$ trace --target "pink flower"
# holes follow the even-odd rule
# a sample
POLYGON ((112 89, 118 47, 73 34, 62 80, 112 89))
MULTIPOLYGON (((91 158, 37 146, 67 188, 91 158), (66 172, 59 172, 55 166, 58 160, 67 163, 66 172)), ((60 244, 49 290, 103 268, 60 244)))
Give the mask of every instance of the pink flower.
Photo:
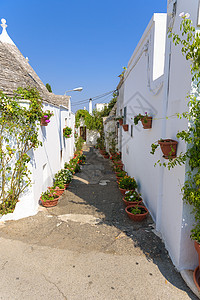
POLYGON ((45 120, 46 123, 49 123, 51 121, 49 120, 45 120))
POLYGON ((179 15, 179 17, 184 17, 185 15, 184 11, 183 13, 182 11, 179 15))
POLYGON ((46 115, 42 116, 45 118, 48 118, 48 116, 46 115))

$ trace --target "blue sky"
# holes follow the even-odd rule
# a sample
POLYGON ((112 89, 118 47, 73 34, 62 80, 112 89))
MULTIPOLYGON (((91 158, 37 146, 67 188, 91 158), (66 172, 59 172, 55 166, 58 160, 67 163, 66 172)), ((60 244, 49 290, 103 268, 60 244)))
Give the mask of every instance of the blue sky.
MULTIPOLYGON (((150 1, 146 0, 135 1, 129 0, 120 1, 116 0, 81 0, 59 0, 55 1, 49 0, 18 0, 2 0, 0 3, 0 18, 6 18, 8 26, 7 31, 12 39, 24 56, 29 58, 29 63, 40 77, 44 84, 49 83, 52 87, 54 94, 64 94, 66 90, 69 90, 79 86, 83 86, 84 90, 81 92, 68 93, 72 96, 73 112, 84 106, 88 107, 88 103, 77 105, 78 101, 84 100, 114 90, 117 85, 119 80, 118 76, 122 71, 122 67, 127 65, 130 58, 153 14, 166 12, 167 8, 167 1, 157 0, 150 1)), ((95 102, 108 102, 111 98, 107 97, 95 102)))

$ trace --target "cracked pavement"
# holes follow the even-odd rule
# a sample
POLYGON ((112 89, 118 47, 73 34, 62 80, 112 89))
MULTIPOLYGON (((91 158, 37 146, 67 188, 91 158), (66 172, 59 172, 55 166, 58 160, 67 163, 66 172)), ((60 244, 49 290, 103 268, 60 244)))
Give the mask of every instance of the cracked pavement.
POLYGON ((137 300, 146 299, 159 300, 168 299, 173 300, 197 299, 183 281, 179 273, 175 269, 161 240, 154 233, 154 224, 150 216, 141 223, 134 223, 126 217, 121 194, 117 186, 115 174, 111 171, 111 161, 104 159, 95 149, 86 150, 87 160, 80 173, 76 174, 71 184, 61 197, 58 206, 48 209, 41 207, 37 215, 16 221, 9 221, 0 226, 0 274, 1 278, 0 285, 0 299, 7 300, 39 299, 46 300, 64 299, 71 300, 137 300))

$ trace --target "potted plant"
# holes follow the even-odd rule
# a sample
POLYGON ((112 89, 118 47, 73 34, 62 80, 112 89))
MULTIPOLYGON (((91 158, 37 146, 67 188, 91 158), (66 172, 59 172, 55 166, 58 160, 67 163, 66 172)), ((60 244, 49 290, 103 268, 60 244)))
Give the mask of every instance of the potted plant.
POLYGON ((128 174, 126 172, 121 170, 120 172, 116 172, 116 176, 118 181, 119 181, 128 174))
POLYGON ((117 121, 119 121, 119 122, 120 127, 123 123, 123 118, 125 117, 122 116, 120 116, 114 119, 117 121))
POLYGON ((154 154, 155 152, 155 151, 160 144, 161 149, 163 153, 163 157, 167 159, 172 159, 176 157, 177 146, 178 142, 174 140, 170 139, 159 139, 156 145, 154 142, 151 146, 152 151, 149 153, 154 154))
POLYGON ((42 115, 40 123, 41 126, 47 126, 50 121, 50 119, 53 115, 53 112, 50 112, 50 110, 46 110, 45 112, 42 112, 42 115))
POLYGON ((109 153, 105 151, 104 158, 109 159, 109 153))
POLYGON ((125 210, 128 215, 128 217, 134 221, 139 222, 143 220, 147 217, 148 213, 148 211, 146 207, 141 205, 129 205, 131 206, 127 206, 125 210))
POLYGON ((72 133, 72 128, 65 126, 67 127, 63 128, 63 136, 66 138, 70 138, 72 133))
POLYGON ((141 193, 140 195, 137 191, 133 190, 129 190, 131 191, 127 191, 126 190, 125 195, 123 199, 123 201, 126 206, 135 205, 141 204, 142 202, 141 193))
POLYGON ((60 197, 61 196, 58 196, 57 192, 52 188, 48 188, 48 190, 42 193, 40 198, 40 202, 41 201, 43 206, 47 207, 51 207, 56 206, 60 197))
POLYGON ((129 126, 130 125, 126 124, 121 125, 123 126, 124 131, 128 131, 129 126))
POLYGON ((123 165, 114 165, 115 174, 116 173, 121 172, 123 169, 123 165))
POLYGON ((125 195, 125 192, 128 190, 135 190, 137 188, 137 184, 134 178, 133 178, 129 176, 126 176, 120 180, 119 183, 119 188, 122 194, 125 195))
POLYGON ((73 176, 72 172, 66 168, 62 169, 55 174, 55 182, 62 182, 64 184, 65 188, 66 189, 69 185, 69 184, 72 180, 73 176))
POLYGON ((64 193, 65 187, 65 186, 64 182, 60 180, 61 181, 58 180, 54 182, 53 188, 56 192, 58 195, 59 196, 60 196, 64 193))
POLYGON ((134 117, 134 123, 136 126, 139 122, 140 121, 141 121, 144 129, 148 129, 152 128, 152 117, 147 114, 149 113, 145 112, 145 115, 139 114, 138 115, 134 117))

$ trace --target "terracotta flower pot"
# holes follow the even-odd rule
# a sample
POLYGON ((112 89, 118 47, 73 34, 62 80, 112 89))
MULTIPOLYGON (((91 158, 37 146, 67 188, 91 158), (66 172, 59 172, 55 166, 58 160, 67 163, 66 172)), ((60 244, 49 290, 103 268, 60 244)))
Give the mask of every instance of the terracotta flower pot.
POLYGON ((126 124, 121 125, 123 126, 124 131, 128 131, 128 129, 129 125, 127 124, 126 124))
POLYGON ((56 192, 57 195, 60 196, 64 193, 65 189, 57 189, 56 192))
POLYGON ((134 221, 139 222, 143 220, 147 217, 148 211, 146 207, 141 205, 130 205, 126 207, 125 210, 128 215, 128 217, 134 221), (129 209, 133 207, 137 207, 136 206, 139 208, 142 208, 145 212, 141 214, 137 214, 135 215, 129 212, 129 209))
POLYGON ((122 195, 125 195, 125 192, 128 190, 126 189, 119 188, 120 192, 121 190, 122 195))
POLYGON ((119 120, 119 124, 120 126, 123 125, 123 119, 119 119, 118 122, 119 120))
POLYGON ((69 184, 68 182, 68 184, 64 184, 65 190, 68 188, 69 184))
POLYGON ((136 205, 140 205, 142 203, 142 199, 139 201, 128 201, 124 199, 126 197, 123 197, 123 201, 126 206, 131 206, 131 205, 135 206, 136 205))
POLYGON ((160 146, 163 153, 163 157, 167 159, 171 158, 175 158, 176 156, 177 145, 178 143, 177 141, 170 139, 164 139, 166 140, 158 141, 158 143, 160 146))
POLYGON ((49 123, 45 122, 46 118, 42 117, 40 121, 40 125, 43 126, 47 126, 48 124, 49 123))
POLYGON ((58 203, 58 199, 59 201, 60 196, 59 196, 53 200, 47 200, 45 201, 41 199, 41 198, 40 196, 40 201, 41 201, 43 206, 48 208, 49 207, 53 207, 57 205, 58 203))
POLYGON ((144 129, 148 129, 152 128, 152 117, 146 117, 143 119, 141 119, 142 124, 144 129))
POLYGON ((200 244, 196 241, 194 241, 195 250, 197 251, 199 262, 199 266, 197 266, 193 273, 193 278, 194 282, 200 292, 200 244))

